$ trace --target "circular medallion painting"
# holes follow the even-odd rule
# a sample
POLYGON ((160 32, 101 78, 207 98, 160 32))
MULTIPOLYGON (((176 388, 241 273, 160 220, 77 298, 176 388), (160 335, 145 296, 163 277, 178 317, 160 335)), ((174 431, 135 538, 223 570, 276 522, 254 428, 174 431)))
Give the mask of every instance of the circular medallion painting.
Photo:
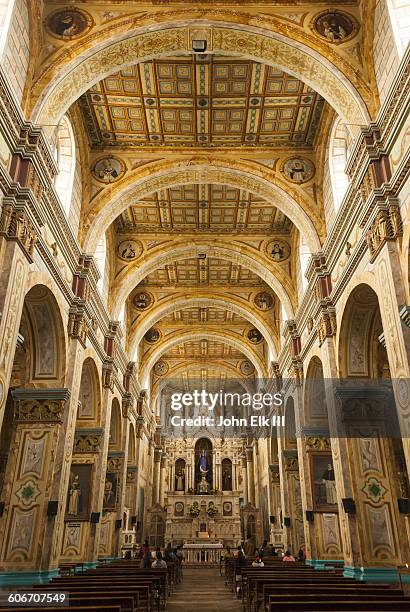
POLYGON ((249 375, 253 373, 254 372, 254 368, 253 364, 249 361, 246 360, 241 363, 240 368, 241 372, 245 375, 249 375))
POLYGON ((89 31, 93 25, 93 21, 90 15, 84 11, 72 8, 68 8, 63 10, 58 10, 52 13, 47 17, 46 26, 50 34, 63 40, 71 40, 83 35, 89 31))
POLYGON ((155 328, 151 328, 145 333, 144 338, 147 342, 152 344, 157 342, 160 338, 161 334, 159 330, 155 328))
POLYGON ((178 501, 179 502, 175 502, 175 507, 174 505, 175 510, 175 514, 179 516, 183 515, 184 511, 184 505, 183 503, 178 501))
POLYGON ((118 257, 126 261, 132 261, 138 258, 142 254, 143 248, 141 243, 134 240, 127 240, 121 242, 118 246, 117 251, 118 257))
POLYGON ((116 157, 107 156, 96 161, 92 171, 94 176, 97 180, 106 184, 114 182, 120 179, 124 174, 126 170, 125 163, 120 159, 116 157))
POLYGON ((276 262, 280 262, 284 261, 289 258, 290 254, 290 245, 286 241, 282 240, 275 240, 268 243, 266 249, 269 258, 276 262))
POLYGON ((253 344, 257 344, 260 343, 263 339, 262 333, 257 329, 253 328, 248 331, 247 337, 253 344))
POLYGON ((330 10, 321 13, 314 18, 311 25, 312 29, 320 36, 330 42, 336 44, 342 43, 351 38, 356 34, 359 28, 359 25, 355 18, 351 15, 343 12, 330 10))
POLYGON ((156 363, 154 367, 154 373, 158 376, 163 376, 168 372, 169 368, 167 362, 161 360, 156 363))
POLYGON ((152 304, 153 303, 153 299, 152 295, 146 292, 140 292, 135 295, 133 299, 133 303, 135 307, 139 310, 145 310, 149 308, 152 304))
POLYGON ((232 513, 232 503, 228 501, 227 501, 223 503, 223 514, 226 515, 231 515, 232 513))
POLYGON ((313 177, 315 172, 315 168, 313 163, 309 159, 303 158, 292 157, 285 161, 282 167, 282 171, 286 178, 290 181, 299 184, 309 181, 313 177))
POLYGON ((260 292, 255 296, 254 301, 255 305, 261 310, 266 311, 272 308, 274 303, 274 299, 272 295, 270 293, 266 292, 260 292))

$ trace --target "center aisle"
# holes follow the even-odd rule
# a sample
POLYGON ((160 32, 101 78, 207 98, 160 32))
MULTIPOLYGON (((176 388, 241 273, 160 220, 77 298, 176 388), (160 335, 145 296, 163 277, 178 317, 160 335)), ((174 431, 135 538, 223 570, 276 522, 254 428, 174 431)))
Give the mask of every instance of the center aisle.
POLYGON ((221 612, 236 612, 240 606, 240 603, 226 587, 224 577, 219 576, 219 568, 184 568, 182 583, 178 585, 174 592, 167 602, 166 612, 199 612, 203 611, 210 612, 216 611, 221 612))

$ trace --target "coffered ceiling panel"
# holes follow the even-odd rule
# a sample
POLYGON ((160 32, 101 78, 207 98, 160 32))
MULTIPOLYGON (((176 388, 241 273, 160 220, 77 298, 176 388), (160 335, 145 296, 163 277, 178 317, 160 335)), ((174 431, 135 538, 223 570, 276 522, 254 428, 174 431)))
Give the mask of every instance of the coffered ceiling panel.
POLYGON ((99 82, 79 99, 91 145, 95 147, 143 147, 166 145, 175 147, 192 146, 230 146, 250 145, 282 147, 311 146, 321 114, 323 99, 309 87, 299 80, 272 67, 246 60, 210 55, 194 55, 184 57, 155 60, 130 67, 99 82))
POLYGON ((264 289, 269 290, 268 286, 257 275, 245 268, 237 264, 224 260, 211 257, 205 259, 193 258, 180 261, 160 267, 154 272, 148 275, 140 285, 141 286, 163 287, 176 286, 220 285, 226 288, 227 285, 238 286, 260 287, 264 289))
POLYGON ((240 325, 248 327, 249 325, 246 319, 236 314, 226 310, 210 307, 193 307, 179 310, 161 319, 161 324, 167 324, 172 326, 174 324, 195 324, 199 323, 218 324, 240 325))
POLYGON ((207 231, 225 233, 236 231, 253 234, 288 233, 292 224, 290 220, 271 203, 240 189, 222 185, 202 184, 200 185, 186 185, 163 190, 140 200, 122 214, 116 221, 116 228, 118 232, 158 233, 207 231))
POLYGON ((206 339, 201 340, 185 342, 178 345, 163 355, 163 359, 174 358, 220 358, 224 357, 229 358, 244 358, 243 354, 236 349, 222 342, 206 339))

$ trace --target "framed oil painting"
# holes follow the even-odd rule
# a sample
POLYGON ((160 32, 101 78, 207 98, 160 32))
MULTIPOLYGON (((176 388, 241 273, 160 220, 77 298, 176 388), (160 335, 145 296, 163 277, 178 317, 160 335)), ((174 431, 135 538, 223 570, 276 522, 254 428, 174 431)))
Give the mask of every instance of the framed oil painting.
POLYGON ((92 483, 93 464, 71 464, 65 519, 68 520, 89 520, 90 516, 90 510, 92 483))
POLYGON ((107 511, 116 511, 118 492, 118 472, 106 472, 106 478, 104 488, 103 505, 103 509, 107 511))
POLYGON ((325 453, 321 452, 315 453, 310 453, 310 468, 312 487, 313 507, 316 512, 337 512, 338 508, 337 503, 337 498, 335 478, 331 453, 325 453))

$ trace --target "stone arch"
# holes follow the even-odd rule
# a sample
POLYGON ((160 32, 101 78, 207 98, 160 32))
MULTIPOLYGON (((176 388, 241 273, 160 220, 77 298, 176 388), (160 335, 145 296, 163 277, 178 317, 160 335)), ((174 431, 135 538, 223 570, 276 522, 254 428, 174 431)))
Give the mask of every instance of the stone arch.
POLYGON ((243 339, 234 337, 226 332, 211 332, 200 329, 194 329, 189 332, 182 334, 178 331, 174 333, 163 342, 156 347, 147 355, 148 359, 141 368, 140 382, 143 384, 148 378, 154 364, 166 351, 181 343, 197 339, 207 339, 218 340, 240 351, 254 366, 260 378, 266 377, 266 368, 261 358, 246 343, 243 339))
POLYGON ((304 412, 303 416, 304 426, 322 428, 328 428, 328 414, 326 402, 324 374, 322 361, 319 356, 313 355, 310 360, 307 367, 304 383, 304 399, 303 406, 304 412))
POLYGON ((34 283, 28 290, 25 297, 15 357, 15 366, 21 371, 17 378, 24 376, 19 385, 16 377, 18 372, 13 370, 11 386, 28 386, 43 387, 64 386, 66 369, 66 337, 60 307, 51 289, 42 283, 34 283))
POLYGON ((210 183, 227 185, 245 190, 275 203, 275 206, 291 220, 299 231, 305 235, 312 253, 320 250, 321 240, 324 236, 325 228, 323 220, 313 200, 309 200, 302 191, 293 188, 276 176, 274 172, 251 163, 211 159, 204 162, 203 158, 193 158, 189 160, 176 161, 162 161, 147 165, 126 175, 117 186, 103 191, 100 197, 96 197, 84 213, 82 222, 83 232, 82 239, 84 252, 94 253, 101 235, 126 208, 136 201, 162 189, 188 184, 210 183))
POLYGON ((99 425, 101 417, 101 402, 100 381, 97 366, 93 357, 86 355, 83 363, 80 383, 78 411, 77 414, 77 423, 79 427, 85 427, 89 425, 99 425))
POLYGON ((122 441, 122 417, 120 404, 118 398, 114 397, 112 401, 111 410, 110 424, 109 443, 109 447, 112 449, 120 450, 122 441))
POLYGON ((189 245, 186 240, 175 243, 171 243, 167 249, 158 250, 146 261, 135 267, 125 270, 123 278, 118 277, 119 288, 113 298, 112 311, 112 319, 117 319, 125 302, 133 289, 149 274, 155 271, 159 265, 172 263, 180 259, 195 257, 200 253, 205 251, 207 255, 216 257, 237 263, 252 271, 267 283, 280 300, 282 304, 287 317, 292 319, 294 311, 294 307, 290 297, 292 291, 289 279, 282 273, 280 282, 276 276, 277 267, 274 273, 267 268, 267 261, 254 253, 246 254, 245 247, 241 247, 231 244, 228 249, 225 243, 218 244, 215 240, 211 242, 197 239, 189 245))
POLYGON ((376 342, 375 334, 380 335, 383 331, 380 315, 379 301, 375 288, 367 283, 358 281, 347 295, 340 321, 337 346, 339 373, 340 378, 377 378, 375 368, 378 345, 382 346, 380 341, 376 342))
POLYGON ((137 321, 136 330, 135 334, 130 343, 130 354, 133 360, 139 344, 145 333, 161 319, 166 316, 182 308, 188 308, 194 306, 210 306, 228 310, 246 319, 262 333, 272 355, 276 355, 276 348, 272 339, 272 330, 268 327, 264 321, 255 316, 250 308, 234 303, 232 298, 222 298, 224 297, 213 298, 206 296, 195 295, 194 297, 183 296, 177 299, 172 298, 163 304, 158 305, 154 310, 148 312, 146 317, 137 321))
MULTIPOLYGON (((275 66, 302 80, 324 97, 347 122, 356 126, 367 123, 369 117, 363 95, 370 99, 369 88, 337 54, 326 45, 322 45, 314 36, 302 36, 299 29, 287 23, 286 28, 277 20, 266 17, 263 21, 263 27, 255 27, 255 16, 250 27, 245 23, 236 23, 233 11, 223 11, 210 23, 207 11, 190 16, 164 12, 151 18, 145 15, 141 18, 132 17, 126 25, 121 21, 117 21, 117 30, 109 29, 109 40, 101 31, 97 45, 95 33, 83 38, 80 43, 72 46, 71 53, 66 52, 60 63, 55 57, 53 65, 45 69, 36 84, 33 93, 35 103, 30 120, 41 125, 55 125, 64 113, 84 92, 101 79, 130 65, 150 59, 191 52, 190 21, 204 29, 209 40, 208 51, 226 55, 245 57, 252 60, 275 66), (315 50, 312 46, 322 47, 321 51, 315 50), (305 43, 310 39, 312 47, 305 43)), ((241 22, 252 18, 244 14, 241 22)))

